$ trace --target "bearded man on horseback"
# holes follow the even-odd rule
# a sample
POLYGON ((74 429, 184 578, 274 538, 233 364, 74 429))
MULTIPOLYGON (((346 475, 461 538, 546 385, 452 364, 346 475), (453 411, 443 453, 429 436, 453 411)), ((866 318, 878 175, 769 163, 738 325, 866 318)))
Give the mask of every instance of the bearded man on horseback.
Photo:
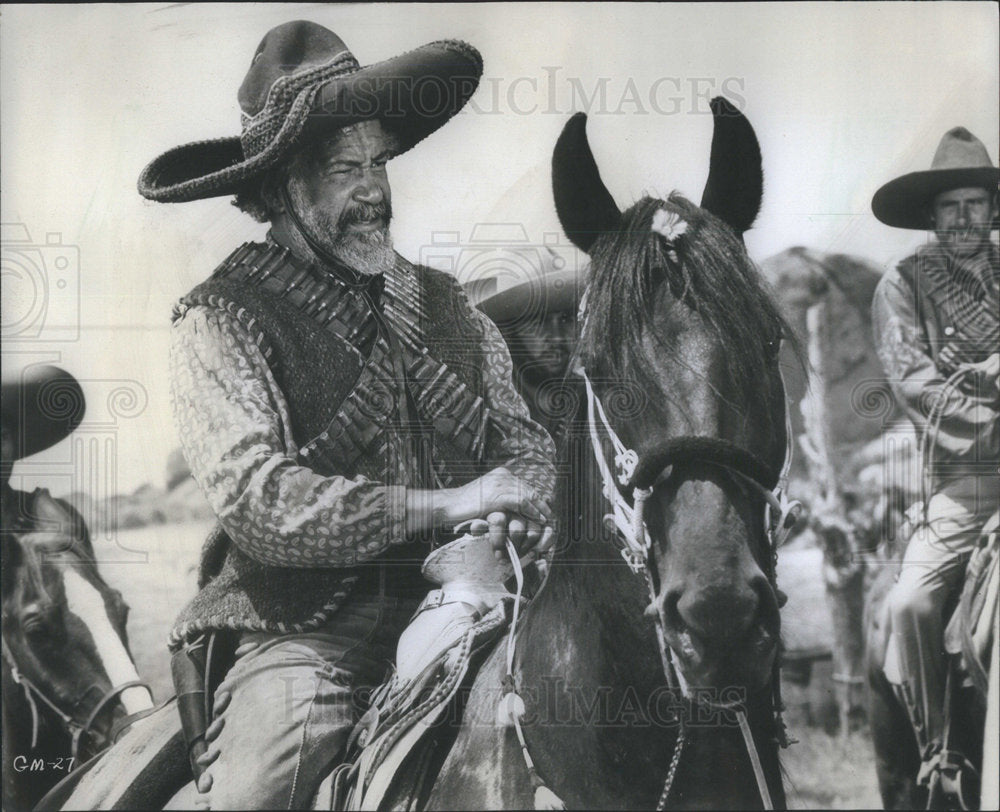
POLYGON ((338 762, 369 691, 381 682, 401 631, 427 590, 419 566, 431 545, 459 523, 488 517, 492 542, 540 552, 549 542, 550 496, 554 485, 553 446, 512 387, 510 357, 496 326, 472 308, 451 276, 412 264, 393 251, 389 230, 391 207, 386 163, 445 124, 470 98, 483 71, 479 52, 462 41, 439 41, 378 64, 362 67, 336 34, 318 24, 298 21, 276 27, 263 38, 239 92, 243 135, 174 148, 152 162, 139 177, 139 192, 149 199, 172 203, 233 194, 237 207, 270 226, 266 242, 244 244, 178 303, 174 316, 170 371, 175 417, 187 461, 220 521, 204 546, 199 593, 180 615, 170 640, 182 661, 228 637, 236 660, 217 689, 207 730, 186 722, 200 801, 212 808, 302 808, 319 782, 338 762))
POLYGON ((872 209, 879 221, 894 227, 934 231, 936 237, 883 276, 873 299, 873 321, 877 349, 896 398, 923 439, 925 488, 922 519, 908 544, 899 577, 888 598, 891 632, 884 671, 906 702, 923 763, 920 781, 927 782, 939 761, 945 727, 944 698, 946 672, 943 642, 945 604, 962 582, 967 563, 985 525, 1000 503, 1000 389, 998 383, 1000 328, 1000 252, 989 234, 998 227, 997 189, 998 173, 982 143, 963 127, 955 127, 943 136, 929 171, 909 173, 886 184, 873 196, 872 209))

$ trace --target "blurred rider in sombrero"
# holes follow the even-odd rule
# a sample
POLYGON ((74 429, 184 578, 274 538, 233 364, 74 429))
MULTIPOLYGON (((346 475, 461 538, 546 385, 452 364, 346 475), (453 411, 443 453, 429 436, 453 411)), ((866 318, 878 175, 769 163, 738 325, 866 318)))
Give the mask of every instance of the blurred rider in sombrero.
POLYGON ((880 282, 873 301, 873 321, 878 352, 897 399, 924 440, 929 487, 923 507, 924 521, 909 542, 898 580, 888 598, 892 629, 885 670, 891 682, 902 686, 924 762, 921 781, 931 776, 938 761, 944 724, 944 693, 943 608, 949 595, 961 583, 969 557, 986 522, 1000 505, 1000 437, 998 373, 1000 362, 1000 254, 990 232, 998 228, 998 171, 982 142, 961 126, 944 134, 928 170, 912 172, 887 183, 876 192, 871 205, 877 218, 891 227, 933 231, 935 237, 887 273, 880 282))
POLYGON ((174 318, 171 377, 175 417, 187 461, 220 521, 204 547, 200 592, 178 618, 170 645, 192 656, 214 636, 235 637, 235 663, 216 692, 212 720, 191 742, 201 799, 212 808, 303 808, 320 780, 340 759, 364 691, 380 683, 401 630, 426 591, 419 569, 432 539, 463 521, 488 517, 494 544, 509 538, 523 551, 548 545, 553 446, 512 387, 510 358, 494 325, 472 308, 452 277, 411 263, 393 251, 389 228, 392 213, 387 163, 440 128, 462 108, 478 84, 482 69, 479 52, 461 41, 438 41, 377 64, 362 67, 338 35, 316 23, 296 21, 268 31, 255 53, 238 95, 242 113, 242 136, 180 146, 155 159, 138 179, 141 195, 164 203, 233 195, 238 208, 270 226, 266 242, 243 245, 179 302, 174 318))
POLYGON ((0 396, 2 407, 2 459, 0 463, 0 503, 2 507, 2 531, 4 535, 43 532, 63 535, 68 539, 89 544, 88 532, 82 516, 67 502, 51 496, 47 488, 37 488, 30 492, 15 489, 10 484, 13 468, 17 461, 43 451, 67 438, 80 425, 85 409, 85 402, 82 390, 76 379, 66 371, 48 364, 35 364, 16 371, 4 371, 0 396))

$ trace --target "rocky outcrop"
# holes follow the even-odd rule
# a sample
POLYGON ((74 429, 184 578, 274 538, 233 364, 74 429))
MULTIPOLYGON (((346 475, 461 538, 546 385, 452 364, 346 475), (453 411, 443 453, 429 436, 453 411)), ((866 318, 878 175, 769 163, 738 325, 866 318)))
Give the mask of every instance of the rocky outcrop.
POLYGON ((111 530, 137 528, 152 525, 212 519, 214 514, 191 475, 179 448, 168 456, 166 475, 167 488, 163 489, 147 483, 128 494, 118 494, 107 499, 94 499, 84 492, 73 492, 65 498, 81 513, 92 533, 111 530))
POLYGON ((179 485, 187 481, 190 481, 191 475, 190 469, 184 456, 181 448, 175 448, 168 456, 166 464, 166 488, 168 492, 173 490, 179 485))
MULTIPOLYGON (((806 313, 812 305, 825 301, 827 312, 824 341, 825 410, 832 444, 831 453, 841 478, 850 479, 855 475, 854 452, 882 436, 883 431, 897 420, 899 415, 875 351, 870 315, 872 297, 883 270, 879 266, 863 258, 842 254, 830 254, 802 247, 793 247, 760 263, 761 270, 774 291, 784 314, 802 342, 806 341, 806 313)), ((782 358, 793 428, 797 437, 803 432, 803 419, 799 406, 807 390, 805 371, 786 345, 782 358)), ((793 474, 805 475, 802 456, 798 454, 793 474)))

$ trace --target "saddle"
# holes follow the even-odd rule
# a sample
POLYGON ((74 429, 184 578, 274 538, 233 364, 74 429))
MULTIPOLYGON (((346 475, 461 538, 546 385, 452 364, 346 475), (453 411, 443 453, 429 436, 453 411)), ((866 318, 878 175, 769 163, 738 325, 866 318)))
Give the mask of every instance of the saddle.
MULTIPOLYGON (((427 594, 398 641, 394 673, 372 695, 369 707, 349 736, 344 761, 319 785, 315 809, 377 809, 391 789, 394 798, 405 798, 407 806, 420 800, 422 781, 442 737, 426 736, 433 728, 450 729, 444 720, 454 721, 464 705, 461 689, 473 678, 484 658, 510 623, 515 602, 521 600, 503 585, 515 572, 509 560, 496 560, 487 536, 466 535, 433 551, 424 561, 421 574, 439 586, 427 594)), ((207 749, 205 734, 211 720, 212 696, 234 658, 235 635, 226 631, 201 636, 174 654, 171 667, 190 768, 196 779, 206 770, 200 760, 207 749)))
POLYGON ((314 808, 353 810, 388 808, 420 809, 431 786, 432 763, 441 763, 454 738, 466 695, 465 689, 510 622, 514 595, 508 595, 476 622, 450 647, 442 651, 413 679, 401 679, 398 671, 375 693, 371 705, 349 738, 346 759, 319 787, 314 808))
MULTIPOLYGON (((369 708, 349 736, 345 762, 323 781, 316 795, 316 808, 421 808, 434 782, 424 779, 435 774, 455 739, 468 685, 511 621, 518 596, 503 589, 503 578, 512 566, 494 560, 487 539, 469 536, 438 549, 424 564, 424 573, 442 584, 425 599, 399 643, 396 672, 374 693, 369 708)), ((70 808, 159 808, 205 769, 197 762, 206 749, 204 740, 214 692, 234 658, 235 634, 223 632, 201 638, 176 654, 171 665, 178 693, 125 733, 120 744, 70 774, 39 803, 38 810, 70 808)), ((534 593, 540 587, 541 567, 524 570, 534 593)))
POLYGON ((432 552, 422 565, 423 576, 440 585, 426 596, 398 641, 395 673, 373 694, 370 706, 349 737, 345 761, 321 784, 315 809, 379 809, 384 803, 393 808, 419 808, 431 783, 425 781, 436 755, 446 750, 458 726, 448 725, 460 715, 465 702, 460 690, 471 681, 485 656, 510 623, 514 604, 519 598, 505 589, 504 582, 514 574, 508 560, 497 561, 487 537, 467 535, 432 552))

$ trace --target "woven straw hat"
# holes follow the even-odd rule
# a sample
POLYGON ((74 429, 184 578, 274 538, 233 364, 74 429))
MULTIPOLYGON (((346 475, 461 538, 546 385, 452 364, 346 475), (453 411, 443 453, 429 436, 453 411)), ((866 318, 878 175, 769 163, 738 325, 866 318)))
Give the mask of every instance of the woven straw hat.
MULTIPOLYGON (((1000 172, 990 159, 985 144, 963 127, 956 127, 945 133, 935 153, 929 170, 909 173, 886 183, 875 194, 872 200, 872 211, 879 220, 889 226, 908 229, 927 230, 933 228, 928 216, 927 206, 937 194, 954 189, 972 187, 981 187, 996 193, 1000 172)), ((991 227, 996 229, 999 225, 995 220, 991 227)))
POLYGON ((274 165, 306 137, 377 117, 397 137, 399 152, 406 151, 447 122, 464 106, 478 85, 483 63, 477 50, 463 41, 441 40, 373 65, 362 67, 338 35, 322 26, 308 21, 294 21, 272 28, 261 41, 237 96, 243 113, 241 136, 196 142, 173 148, 152 161, 139 176, 138 189, 143 197, 162 202, 180 202, 235 194, 249 180, 274 165))
POLYGON ((12 458, 3 460, 7 463, 32 455, 54 445, 69 435, 79 426, 85 411, 85 399, 79 383, 72 375, 58 367, 50 365, 32 365, 16 373, 3 375, 0 402, 2 406, 2 419, 5 429, 15 434, 16 449, 12 458))

